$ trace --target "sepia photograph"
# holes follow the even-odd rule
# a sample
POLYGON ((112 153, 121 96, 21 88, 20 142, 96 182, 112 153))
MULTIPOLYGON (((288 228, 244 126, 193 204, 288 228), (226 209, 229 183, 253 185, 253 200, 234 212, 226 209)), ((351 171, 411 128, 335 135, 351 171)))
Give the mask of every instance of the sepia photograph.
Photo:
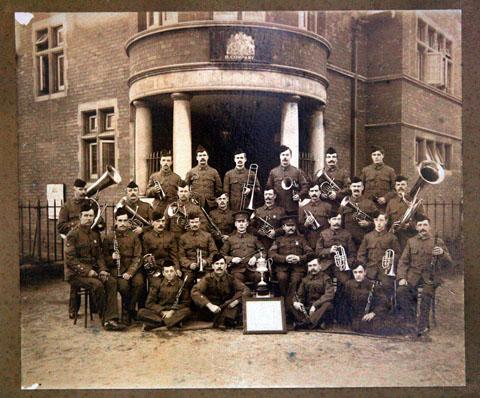
POLYGON ((307 388, 374 387, 465 387, 464 233, 462 99, 462 10, 394 10, 59 12, 15 12, 16 115, 18 148, 18 239, 20 274, 21 389, 104 389, 307 388))

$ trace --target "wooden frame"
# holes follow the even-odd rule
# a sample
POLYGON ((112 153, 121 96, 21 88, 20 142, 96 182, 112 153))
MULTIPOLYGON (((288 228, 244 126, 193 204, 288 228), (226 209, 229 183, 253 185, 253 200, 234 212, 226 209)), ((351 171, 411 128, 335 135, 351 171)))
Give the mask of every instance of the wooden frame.
MULTIPOLYGON (((243 302, 243 316, 244 334, 260 334, 287 333, 285 312, 284 297, 276 298, 255 298, 246 298, 243 302), (271 324, 271 328, 267 325, 255 325, 255 316, 249 316, 249 313, 252 314, 252 310, 264 310, 268 307, 272 308, 272 304, 280 307, 277 310, 281 318, 279 321, 277 316, 271 324)), ((264 318, 264 320, 267 324, 269 320, 264 318)))

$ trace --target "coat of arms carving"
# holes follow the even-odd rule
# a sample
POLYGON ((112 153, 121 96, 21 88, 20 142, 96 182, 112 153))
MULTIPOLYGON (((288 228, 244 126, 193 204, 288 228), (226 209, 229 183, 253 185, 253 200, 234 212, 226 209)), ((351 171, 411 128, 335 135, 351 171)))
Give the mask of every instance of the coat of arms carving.
POLYGON ((238 32, 230 36, 227 42, 225 60, 253 60, 255 55, 255 44, 254 39, 250 36, 242 32, 238 32))

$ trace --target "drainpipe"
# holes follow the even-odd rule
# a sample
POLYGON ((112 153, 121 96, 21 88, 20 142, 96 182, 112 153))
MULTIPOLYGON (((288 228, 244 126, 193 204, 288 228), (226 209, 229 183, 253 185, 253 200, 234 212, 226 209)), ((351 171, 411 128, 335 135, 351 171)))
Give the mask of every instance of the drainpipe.
POLYGON ((352 30, 352 71, 354 75, 353 84, 351 90, 351 175, 357 175, 358 159, 357 160, 358 154, 357 148, 358 140, 358 115, 357 117, 358 111, 358 37, 360 30, 360 21, 356 19, 353 19, 352 30))

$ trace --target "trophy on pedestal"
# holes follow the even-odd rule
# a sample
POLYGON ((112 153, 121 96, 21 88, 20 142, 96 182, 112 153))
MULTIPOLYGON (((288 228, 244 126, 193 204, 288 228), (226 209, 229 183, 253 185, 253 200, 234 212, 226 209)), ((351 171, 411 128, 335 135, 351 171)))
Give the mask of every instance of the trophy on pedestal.
POLYGON ((269 259, 263 257, 263 253, 260 253, 260 258, 257 259, 256 266, 256 272, 260 273, 262 279, 258 283, 256 287, 256 298, 267 298, 271 297, 269 287, 267 283, 264 278, 264 274, 269 271, 269 266, 270 268, 273 261, 270 257, 269 259))

